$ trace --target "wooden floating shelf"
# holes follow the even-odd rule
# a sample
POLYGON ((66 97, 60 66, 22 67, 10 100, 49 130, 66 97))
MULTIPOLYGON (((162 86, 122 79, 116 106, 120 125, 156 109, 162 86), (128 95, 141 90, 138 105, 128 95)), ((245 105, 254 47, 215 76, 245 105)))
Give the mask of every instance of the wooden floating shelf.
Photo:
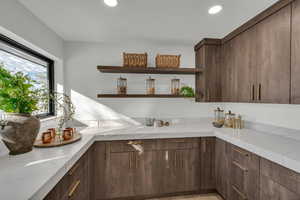
POLYGON ((99 66, 97 67, 100 72, 107 73, 127 73, 146 74, 178 74, 189 75, 193 75, 197 73, 200 73, 204 70, 197 68, 163 68, 149 67, 145 68, 141 67, 132 67, 114 66, 99 66))
POLYGON ((98 94, 98 98, 188 98, 180 95, 163 94, 148 95, 146 94, 128 94, 124 95, 116 94, 98 94))

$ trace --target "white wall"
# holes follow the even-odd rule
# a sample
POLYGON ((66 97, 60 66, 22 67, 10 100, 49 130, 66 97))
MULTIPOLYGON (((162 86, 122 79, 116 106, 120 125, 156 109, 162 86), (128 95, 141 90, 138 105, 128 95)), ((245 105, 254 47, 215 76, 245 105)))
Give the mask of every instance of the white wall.
POLYGON ((30 12, 21 4, 16 0, 0 0, 0 27, 4 28, 17 35, 22 38, 28 42, 33 44, 47 52, 57 57, 58 58, 63 59, 63 40, 37 18, 30 12))
MULTIPOLYGON (((63 55, 63 40, 30 12, 25 8, 16 0, 0 0, 0 33, 48 57, 55 61, 55 86, 58 91, 63 91, 64 80, 63 55)), ((0 155, 5 154, 8 152, 4 145, 0 140, 0 155)), ((42 128, 47 124, 42 123, 42 128)))
MULTIPOLYGON (((96 97, 98 93, 116 93, 117 79, 121 74, 111 74, 101 73, 96 70, 97 65, 122 65, 122 52, 147 52, 149 56, 148 60, 149 62, 148 66, 155 66, 154 60, 157 53, 166 54, 182 54, 181 65, 185 67, 194 67, 194 54, 193 49, 190 45, 184 46, 168 45, 164 44, 140 43, 107 44, 99 43, 67 42, 65 46, 65 74, 66 88, 70 91, 77 110, 77 118, 82 120, 117 119, 123 115, 131 117, 145 117, 145 116, 161 118, 196 117, 207 116, 211 115, 214 105, 208 104, 197 104, 190 100, 184 99, 97 99, 96 97)), ((152 75, 156 80, 156 89, 158 93, 169 93, 171 80, 174 76, 180 78, 182 83, 194 87, 195 80, 194 76, 162 75, 152 75)), ((128 93, 145 93, 145 81, 149 75, 126 74, 122 74, 122 77, 126 77, 128 82, 128 93)))
MULTIPOLYGON (((213 109, 217 106, 221 106, 234 112, 242 114, 246 120, 290 128, 300 129, 300 124, 298 120, 300 113, 300 105, 253 104, 232 103, 222 104, 198 103, 184 99, 97 99, 96 96, 98 92, 112 93, 116 92, 116 79, 120 76, 117 74, 107 74, 101 73, 96 70, 96 66, 100 64, 105 65, 122 65, 122 52, 148 52, 150 55, 150 66, 154 66, 154 58, 157 53, 163 53, 182 54, 182 66, 194 66, 194 54, 192 46, 170 46, 162 44, 131 43, 117 44, 86 43, 68 42, 65 46, 65 78, 67 90, 71 92, 72 98, 77 108, 77 119, 84 120, 115 119, 121 118, 125 115, 131 117, 144 117, 149 116, 165 118, 198 117, 213 117, 213 109)), ((126 74, 121 76, 128 78, 129 92, 143 92, 145 87, 144 80, 148 77, 144 75, 130 75, 126 74)), ((170 84, 170 79, 175 76, 169 75, 155 75, 157 82, 157 86, 161 92, 167 91, 170 84)), ((191 76, 178 76, 183 82, 194 86, 194 78, 191 76)))

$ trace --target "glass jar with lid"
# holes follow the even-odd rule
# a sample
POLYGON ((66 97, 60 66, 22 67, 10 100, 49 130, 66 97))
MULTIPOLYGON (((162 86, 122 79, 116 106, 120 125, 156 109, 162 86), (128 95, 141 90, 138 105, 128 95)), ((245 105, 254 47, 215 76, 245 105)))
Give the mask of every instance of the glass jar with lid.
POLYGON ((147 94, 150 95, 154 95, 155 93, 155 79, 154 79, 150 77, 146 80, 146 86, 147 94))
POLYGON ((215 122, 220 124, 224 124, 225 117, 224 114, 224 110, 222 110, 218 107, 215 111, 214 109, 214 116, 215 114, 214 119, 215 122))
POLYGON ((225 127, 229 128, 233 128, 235 118, 235 114, 233 113, 229 110, 228 113, 225 114, 225 127))
POLYGON ((122 94, 123 95, 127 94, 127 79, 125 78, 120 77, 117 81, 117 86, 118 94, 122 94))
POLYGON ((180 79, 177 79, 175 78, 171 80, 171 94, 174 95, 179 95, 180 93, 180 79))

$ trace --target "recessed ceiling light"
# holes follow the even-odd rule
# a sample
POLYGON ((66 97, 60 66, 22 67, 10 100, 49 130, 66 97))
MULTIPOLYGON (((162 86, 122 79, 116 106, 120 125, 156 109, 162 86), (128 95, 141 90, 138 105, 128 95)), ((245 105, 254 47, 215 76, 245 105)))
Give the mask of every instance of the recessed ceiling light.
POLYGON ((116 0, 104 0, 104 2, 107 6, 112 7, 114 7, 118 5, 118 1, 116 0))
POLYGON ((213 7, 209 8, 208 13, 212 15, 219 13, 223 8, 221 5, 214 5, 216 6, 211 6, 213 7))

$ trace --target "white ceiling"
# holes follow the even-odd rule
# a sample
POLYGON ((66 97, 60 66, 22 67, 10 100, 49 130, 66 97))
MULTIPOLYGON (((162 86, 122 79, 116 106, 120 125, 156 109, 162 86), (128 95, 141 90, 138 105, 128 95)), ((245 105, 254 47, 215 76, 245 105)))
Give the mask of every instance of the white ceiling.
POLYGON ((142 41, 162 43, 183 44, 194 44, 201 39, 205 37, 223 37, 234 29, 277 1, 279 0, 118 0, 119 4, 116 8, 111 8, 104 5, 103 0, 19 0, 22 4, 66 41, 110 42, 135 41, 142 41), (224 8, 222 12, 216 15, 212 16, 208 14, 208 8, 216 4, 221 4, 224 8))

